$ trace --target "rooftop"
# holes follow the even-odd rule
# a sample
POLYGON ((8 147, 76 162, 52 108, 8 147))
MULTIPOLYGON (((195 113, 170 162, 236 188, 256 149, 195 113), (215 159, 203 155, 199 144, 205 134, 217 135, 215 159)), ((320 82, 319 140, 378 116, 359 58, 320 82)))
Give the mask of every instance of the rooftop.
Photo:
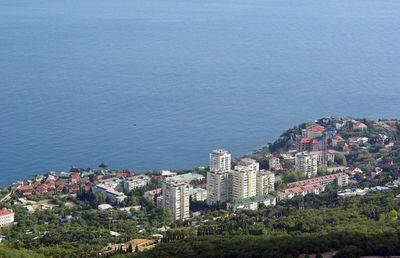
POLYGON ((204 179, 204 176, 200 174, 196 173, 185 173, 187 174, 183 174, 171 177, 168 177, 164 180, 168 181, 172 180, 177 181, 185 181, 189 183, 190 182, 199 179, 201 180, 204 179))
POLYGON ((267 200, 275 199, 275 197, 269 194, 265 194, 265 195, 251 197, 243 199, 240 199, 229 202, 229 204, 233 205, 234 206, 247 204, 251 203, 264 201, 267 200))
POLYGON ((158 194, 160 194, 162 190, 162 188, 156 188, 158 189, 151 190, 144 192, 147 194, 153 195, 158 194))
POLYGON ((320 126, 310 125, 312 126, 307 126, 306 130, 309 131, 324 131, 325 129, 325 127, 324 126, 320 126))
POLYGON ((0 216, 4 216, 12 214, 13 214, 15 213, 11 210, 8 210, 4 208, 0 210, 0 216))
POLYGON ((321 184, 310 184, 308 185, 307 185, 291 188, 279 191, 280 192, 285 193, 283 194, 288 194, 301 192, 309 190, 312 190, 320 188, 324 188, 325 187, 321 184))
POLYGON ((310 179, 293 182, 288 184, 289 186, 294 185, 306 185, 315 183, 320 182, 326 180, 339 178, 338 177, 346 176, 346 174, 342 172, 340 173, 338 173, 324 176, 313 178, 310 179))
POLYGON ((195 188, 191 190, 190 191, 189 193, 190 195, 199 193, 203 192, 207 192, 207 190, 202 188, 195 188))
POLYGON ((318 143, 318 141, 312 138, 303 138, 299 140, 296 141, 299 143, 318 143))

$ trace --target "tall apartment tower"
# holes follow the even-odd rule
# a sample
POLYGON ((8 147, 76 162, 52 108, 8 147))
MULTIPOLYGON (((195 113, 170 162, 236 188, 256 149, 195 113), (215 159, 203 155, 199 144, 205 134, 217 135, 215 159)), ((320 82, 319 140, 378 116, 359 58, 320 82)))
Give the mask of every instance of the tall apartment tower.
POLYGON ((272 171, 263 170, 259 170, 257 174, 257 180, 256 191, 256 195, 259 196, 263 195, 268 194, 272 191, 274 191, 275 177, 274 173, 270 172, 272 171))
POLYGON ((310 178, 317 175, 318 163, 318 159, 317 155, 311 154, 302 153, 298 153, 295 157, 295 170, 298 171, 302 171, 304 175, 308 178, 310 178))
POLYGON ((232 179, 230 171, 231 169, 231 154, 225 150, 219 149, 211 152, 209 158, 210 156, 210 170, 207 174, 207 204, 211 205, 217 202, 225 202, 229 200, 232 194, 232 179))
POLYGON ((228 151, 220 149, 219 149, 212 151, 210 154, 210 171, 230 171, 231 169, 231 155, 228 151))
POLYGON ((236 166, 234 171, 232 171, 232 197, 235 199, 242 199, 251 197, 256 195, 256 179, 257 181, 256 175, 259 169, 259 163, 252 159, 247 158, 239 161, 238 165, 236 166))
POLYGON ((189 184, 180 181, 171 180, 163 183, 162 192, 162 206, 166 208, 171 210, 173 215, 174 220, 184 219, 189 218, 190 214, 189 213, 189 184))

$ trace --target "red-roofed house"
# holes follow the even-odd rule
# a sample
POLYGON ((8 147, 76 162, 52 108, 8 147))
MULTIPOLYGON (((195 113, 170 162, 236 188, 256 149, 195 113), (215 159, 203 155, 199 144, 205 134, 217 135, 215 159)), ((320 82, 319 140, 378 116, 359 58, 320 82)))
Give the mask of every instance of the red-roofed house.
POLYGON ((11 225, 14 223, 14 213, 13 211, 9 209, 4 208, 0 210, 0 227, 4 226, 11 225))
POLYGON ((352 166, 348 167, 345 171, 347 173, 351 175, 352 176, 353 176, 358 173, 363 173, 363 171, 359 168, 352 166))
POLYGON ((77 183, 79 179, 79 175, 77 174, 71 174, 70 179, 71 179, 71 183, 77 183))
POLYGON ((324 126, 312 125, 311 126, 307 126, 306 129, 302 129, 302 137, 305 138, 313 138, 322 137, 322 133, 325 131, 325 127, 324 126))
POLYGON ((83 188, 86 192, 90 191, 91 187, 92 187, 95 185, 91 182, 87 181, 84 181, 80 183, 81 187, 83 187, 83 188))
POLYGON ((368 128, 368 126, 363 123, 359 122, 353 124, 353 129, 357 129, 364 130, 368 128))
POLYGON ((272 157, 270 158, 269 159, 269 169, 277 169, 277 170, 281 169, 280 160, 280 159, 276 157, 272 157))
POLYGON ((37 194, 42 194, 47 193, 47 189, 46 185, 42 184, 38 185, 35 189, 34 187, 34 193, 37 194))
POLYGON ((339 186, 343 186, 348 185, 348 175, 342 172, 338 173, 309 179, 294 182, 287 184, 290 186, 300 186, 312 184, 321 184, 325 186, 331 184, 339 186))
POLYGON ((386 166, 392 166, 393 165, 393 161, 391 160, 386 160, 385 163, 386 166))
POLYGON ((123 178, 127 177, 127 173, 117 173, 117 175, 116 173, 117 177, 125 177, 123 178))
POLYGON ((53 180, 48 180, 45 182, 45 186, 46 185, 49 187, 55 187, 55 181, 53 180))
POLYGON ((154 202, 154 197, 157 195, 161 194, 162 190, 162 188, 158 188, 153 190, 147 191, 144 193, 144 197, 149 200, 154 202))
POLYGON ((17 190, 22 186, 23 186, 23 182, 21 181, 19 181, 15 183, 13 185, 12 183, 11 189, 12 191, 16 191, 17 190))
POLYGON ((320 145, 318 141, 312 138, 303 138, 301 139, 296 141, 296 150, 300 152, 307 151, 318 151, 319 149, 319 145, 320 145))
POLYGON ((302 195, 304 196, 311 193, 318 194, 324 191, 325 190, 325 186, 321 184, 309 184, 311 185, 306 185, 287 189, 279 191, 278 192, 278 201, 288 199, 290 199, 298 195, 302 195))
POLYGON ((20 194, 20 195, 27 196, 32 195, 33 189, 32 185, 22 185, 24 186, 20 186, 18 190, 20 194))
POLYGON ((63 186, 67 184, 67 181, 63 179, 57 179, 55 183, 56 186, 62 185, 63 186))
POLYGON ((64 187, 66 186, 62 185, 58 185, 57 187, 56 185, 56 192, 55 190, 56 194, 60 194, 64 193, 64 187))
POLYGON ((69 194, 70 193, 77 193, 79 189, 79 185, 77 184, 72 184, 67 186, 69 194))
POLYGON ((332 146, 334 147, 338 147, 338 145, 339 143, 344 141, 342 137, 339 135, 335 135, 337 136, 332 137, 332 146))

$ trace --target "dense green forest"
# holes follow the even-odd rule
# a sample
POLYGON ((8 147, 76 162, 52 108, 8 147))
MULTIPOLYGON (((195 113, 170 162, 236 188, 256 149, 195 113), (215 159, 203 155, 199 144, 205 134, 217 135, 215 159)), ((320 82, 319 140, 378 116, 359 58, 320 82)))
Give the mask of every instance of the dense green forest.
POLYGON ((399 207, 394 200, 400 189, 391 190, 384 192, 375 192, 362 196, 338 200, 334 187, 326 192, 318 195, 299 196, 271 208, 262 208, 257 211, 243 211, 234 216, 223 218, 195 228, 195 236, 188 231, 180 231, 175 237, 183 238, 183 240, 172 240, 167 237, 164 243, 151 250, 137 254, 138 257, 190 257, 255 257, 259 256, 272 257, 297 257, 300 253, 312 254, 326 252, 332 249, 338 251, 337 257, 347 257, 363 255, 396 255, 400 249, 400 222, 398 218, 399 207))

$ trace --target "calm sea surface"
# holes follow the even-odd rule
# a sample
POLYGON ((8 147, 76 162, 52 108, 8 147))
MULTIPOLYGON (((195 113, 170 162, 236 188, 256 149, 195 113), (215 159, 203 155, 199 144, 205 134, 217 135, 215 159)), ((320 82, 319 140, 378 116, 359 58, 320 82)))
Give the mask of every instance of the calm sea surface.
POLYGON ((111 168, 125 168, 143 171, 150 169, 183 168, 207 165, 209 151, 215 148, 226 148, 235 156, 243 155, 279 136, 282 131, 298 123, 328 115, 350 115, 374 118, 391 118, 400 116, 400 0, 303 0, 114 0, 0 0, 0 187, 38 173, 68 170, 71 164, 80 167, 95 167, 102 162, 108 163, 111 168))

